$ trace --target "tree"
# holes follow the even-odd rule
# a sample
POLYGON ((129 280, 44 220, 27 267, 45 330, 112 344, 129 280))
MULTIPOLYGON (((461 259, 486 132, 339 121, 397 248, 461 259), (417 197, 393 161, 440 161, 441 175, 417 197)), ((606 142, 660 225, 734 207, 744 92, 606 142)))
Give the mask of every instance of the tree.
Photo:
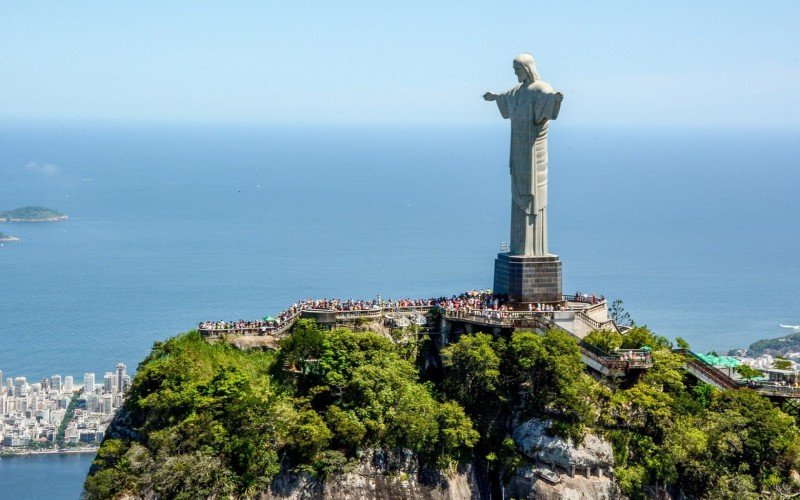
POLYGON ((308 359, 317 359, 320 355, 323 347, 324 335, 317 326, 315 321, 310 319, 299 319, 293 327, 292 334, 281 341, 281 356, 283 361, 293 365, 301 361, 308 359))
POLYGON ((326 415, 326 420, 329 427, 333 432, 334 439, 336 443, 347 448, 354 449, 361 444, 367 430, 352 410, 343 410, 336 405, 331 405, 328 409, 326 415))
POLYGON ((607 330, 594 330, 584 337, 583 341, 607 353, 612 353, 621 347, 623 342, 623 335, 615 331, 607 330))
POLYGON ((439 434, 438 441, 440 445, 439 466, 445 466, 452 462, 467 458, 472 447, 476 445, 480 436, 478 432, 474 429, 471 421, 461 406, 454 402, 450 401, 442 404, 439 409, 438 419, 439 423, 439 434))
POLYGON ((505 382, 507 399, 521 401, 521 417, 543 415, 548 412, 556 411, 560 417, 554 426, 554 432, 581 440, 583 426, 590 422, 592 409, 589 403, 596 390, 594 382, 585 374, 579 347, 576 338, 560 329, 551 329, 541 336, 533 332, 517 332, 512 335, 504 356, 504 372, 508 374, 505 382))
POLYGON ((668 339, 662 336, 656 335, 649 330, 646 326, 634 326, 624 334, 621 348, 626 349, 639 349, 646 346, 655 349, 670 349, 672 346, 668 339))
POLYGON ((756 369, 744 364, 738 366, 734 369, 736 373, 738 373, 741 377, 746 379, 750 379, 758 377, 762 377, 764 375, 763 371, 756 369))
POLYGON ((326 448, 332 437, 331 432, 317 412, 310 408, 306 408, 295 413, 286 419, 289 425, 286 434, 286 443, 293 454, 296 463, 310 461, 320 452, 326 448))
POLYGON ((772 362, 772 367, 779 370, 793 370, 793 362, 785 358, 776 355, 776 359, 772 362))
POLYGON ((611 319, 619 326, 626 326, 631 327, 635 326, 635 323, 628 312, 627 312, 623 306, 623 301, 619 299, 615 299, 612 303, 610 310, 611 319))
POLYGON ((441 388, 446 396, 459 404, 475 424, 481 437, 478 448, 487 451, 493 447, 502 427, 511 416, 508 410, 509 399, 506 392, 502 390, 501 371, 501 355, 505 350, 505 342, 501 340, 493 341, 491 336, 480 333, 472 335, 463 335, 457 342, 442 349, 441 354, 444 366, 444 378, 441 388))
POLYGON ((442 349, 442 356, 446 372, 446 389, 449 395, 467 408, 475 408, 497 398, 497 392, 500 375, 500 358, 493 347, 492 337, 482 333, 462 336, 459 341, 442 349))

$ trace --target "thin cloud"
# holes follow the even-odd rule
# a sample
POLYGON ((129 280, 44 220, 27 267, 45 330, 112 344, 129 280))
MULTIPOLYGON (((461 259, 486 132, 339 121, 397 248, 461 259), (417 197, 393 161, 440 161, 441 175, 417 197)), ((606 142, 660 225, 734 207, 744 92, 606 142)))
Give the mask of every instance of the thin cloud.
POLYGON ((60 174, 60 170, 55 164, 47 163, 41 164, 37 162, 32 161, 24 166, 26 171, 38 174, 49 176, 56 176, 60 174))

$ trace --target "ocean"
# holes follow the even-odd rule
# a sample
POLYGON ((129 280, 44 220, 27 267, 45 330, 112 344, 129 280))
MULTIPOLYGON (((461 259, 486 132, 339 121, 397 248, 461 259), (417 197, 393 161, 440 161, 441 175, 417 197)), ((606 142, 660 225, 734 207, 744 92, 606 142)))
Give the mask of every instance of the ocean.
MULTIPOLYGON (((30 381, 58 373, 82 381, 84 371, 101 375, 123 361, 132 373, 154 342, 193 328, 200 320, 254 318, 273 315, 301 297, 386 298, 443 296, 492 285, 493 260, 509 231, 508 129, 500 124, 484 127, 276 127, 26 123, 0 126, 0 211, 35 204, 56 209, 71 216, 66 222, 0 224, 0 231, 23 239, 0 247, 0 367, 4 377, 25 375, 30 381)), ((755 340, 791 333, 778 325, 800 325, 800 142, 796 130, 581 128, 558 122, 550 129, 549 234, 551 251, 563 258, 565 294, 580 291, 622 300, 636 322, 670 338, 682 336, 699 352, 745 347, 755 340)), ((76 498, 92 456, 5 458, 0 461, 0 498, 76 498), (49 491, 37 479, 42 473, 60 478, 49 491)))

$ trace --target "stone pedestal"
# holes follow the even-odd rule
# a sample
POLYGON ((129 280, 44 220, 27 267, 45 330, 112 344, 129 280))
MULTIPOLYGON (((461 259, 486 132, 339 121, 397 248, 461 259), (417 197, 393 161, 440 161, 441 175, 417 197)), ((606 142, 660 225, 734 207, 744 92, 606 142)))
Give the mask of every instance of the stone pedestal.
POLYGON ((507 295, 510 302, 560 302, 562 298, 562 264, 559 257, 555 255, 541 256, 532 256, 510 255, 506 253, 500 253, 495 261, 494 288, 494 293, 500 295, 507 295))

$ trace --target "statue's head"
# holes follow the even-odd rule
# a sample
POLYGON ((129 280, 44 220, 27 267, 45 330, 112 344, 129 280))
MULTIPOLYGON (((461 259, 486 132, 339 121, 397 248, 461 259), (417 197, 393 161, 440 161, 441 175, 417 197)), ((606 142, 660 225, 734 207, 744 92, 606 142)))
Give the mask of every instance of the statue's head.
POLYGON ((540 79, 536 69, 535 62, 532 55, 527 53, 525 53, 516 57, 513 62, 513 66, 519 82, 521 83, 527 80, 533 82, 540 79))

